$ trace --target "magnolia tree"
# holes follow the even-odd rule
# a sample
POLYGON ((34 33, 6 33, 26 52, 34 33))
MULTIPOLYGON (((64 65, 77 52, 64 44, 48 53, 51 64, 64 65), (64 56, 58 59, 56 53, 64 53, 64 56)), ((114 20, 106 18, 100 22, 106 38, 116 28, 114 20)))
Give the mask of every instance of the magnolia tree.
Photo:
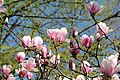
MULTIPOLYGON (((86 15, 91 17, 90 19, 94 21, 95 29, 96 33, 92 35, 88 34, 90 33, 85 33, 80 36, 78 36, 82 33, 74 26, 69 32, 67 28, 66 27, 56 28, 48 28, 43 31, 46 32, 46 35, 42 36, 37 35, 35 36, 29 34, 25 35, 23 35, 21 39, 16 35, 15 34, 15 32, 11 31, 14 35, 15 37, 21 41, 21 45, 22 51, 18 51, 14 57, 13 57, 16 61, 16 66, 6 63, 2 64, 1 69, 1 79, 4 80, 23 80, 27 78, 27 80, 120 80, 120 73, 119 75, 120 69, 120 59, 119 61, 120 55, 120 49, 119 44, 115 43, 115 41, 111 39, 108 35, 110 33, 115 30, 110 29, 108 25, 105 23, 98 20, 95 15, 96 15, 102 11, 104 11, 105 7, 100 5, 95 1, 92 1, 87 4, 84 5, 84 8, 88 11, 89 15, 86 15), (101 51, 101 46, 107 44, 101 44, 101 42, 105 42, 103 41, 107 40, 112 44, 114 48, 114 52, 113 54, 103 55, 101 51), (48 41, 47 42, 45 38, 43 37, 46 36, 48 41), (63 52, 65 53, 61 53, 61 49, 63 52), (64 57, 64 56, 68 56, 69 57, 64 57), (70 35, 70 37, 67 36, 70 35), (63 46, 65 47, 60 47, 63 46)), ((4 13, 8 12, 6 11, 8 10, 2 7, 5 0, 1 0, 3 1, 0 1, 0 12, 4 13)), ((7 25, 8 21, 8 17, 5 21, 6 25, 4 26, 10 27, 8 26, 7 25)), ((120 16, 118 15, 120 11, 119 11, 113 16, 120 16)), ((17 16, 21 16, 23 15, 19 15, 17 16)))

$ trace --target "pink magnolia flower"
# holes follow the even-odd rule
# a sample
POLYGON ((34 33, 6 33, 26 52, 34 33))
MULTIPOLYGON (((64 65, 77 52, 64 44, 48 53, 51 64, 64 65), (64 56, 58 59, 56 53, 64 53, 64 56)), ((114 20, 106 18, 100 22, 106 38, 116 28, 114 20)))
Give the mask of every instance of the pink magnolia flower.
POLYGON ((119 69, 120 71, 119 67, 115 67, 117 66, 117 62, 119 54, 114 54, 116 55, 112 55, 107 58, 102 60, 101 65, 100 63, 101 70, 104 74, 111 78, 114 74, 118 72, 119 69))
POLYGON ((57 36, 57 41, 60 42, 66 41, 65 40, 67 34, 67 30, 64 26, 63 28, 61 28, 57 36))
POLYGON ((85 74, 87 74, 93 71, 93 68, 89 67, 91 66, 87 61, 83 61, 83 63, 81 65, 82 72, 85 74))
POLYGON ((105 23, 99 22, 98 25, 95 26, 97 27, 97 30, 100 35, 103 36, 104 38, 105 34, 108 34, 108 32, 110 32, 109 27, 107 27, 105 23), (100 25, 98 26, 98 25, 100 25), (103 33, 104 32, 104 33, 103 33))
POLYGON ((69 61, 69 68, 73 70, 75 70, 75 63, 74 65, 72 57, 69 61))
POLYGON ((90 4, 85 5, 85 7, 91 15, 92 16, 99 12, 100 12, 105 8, 103 6, 99 6, 97 2, 93 1, 89 3, 90 4))
POLYGON ((84 34, 83 36, 82 34, 81 43, 87 48, 89 48, 92 44, 94 41, 94 37, 92 36, 89 37, 88 35, 84 34))
POLYGON ((70 46, 69 51, 72 55, 75 59, 76 57, 76 56, 80 51, 80 50, 76 41, 77 40, 72 39, 70 42, 70 46))
POLYGON ((27 79, 30 80, 32 79, 33 74, 31 72, 27 72, 27 79))
POLYGON ((34 58, 30 57, 26 62, 24 65, 24 69, 25 68, 29 71, 33 70, 34 69, 36 65, 35 60, 34 58))
POLYGON ((49 53, 49 50, 47 46, 42 46, 41 51, 42 58, 46 58, 49 53))
POLYGON ((18 70, 16 70, 16 73, 20 76, 18 77, 24 78, 27 74, 28 71, 26 70, 28 69, 22 68, 18 70))
POLYGON ((22 39, 22 44, 25 48, 28 47, 31 43, 31 38, 29 34, 28 36, 24 36, 22 39))
POLYGON ((19 52, 16 57, 18 61, 19 62, 23 62, 25 59, 25 53, 23 52, 19 52))
POLYGON ((77 80, 86 80, 84 76, 82 75, 78 75, 76 79, 77 80))
POLYGON ((37 48, 41 48, 41 47, 43 43, 43 39, 41 37, 37 36, 33 38, 32 41, 32 45, 36 47, 37 48))
POLYGON ((6 66, 8 65, 4 65, 2 68, 2 74, 6 76, 8 76, 12 68, 12 66, 10 65, 6 66))
POLYGON ((53 40, 56 39, 57 36, 59 32, 59 29, 47 29, 47 34, 49 38, 53 40))
POLYGON ((65 41, 65 38, 67 34, 67 29, 64 27, 60 29, 48 29, 47 32, 49 38, 53 40, 58 42, 62 42, 65 41))
POLYGON ((6 10, 6 9, 2 7, 4 3, 4 0, 0 0, 0 12, 5 12, 6 10))

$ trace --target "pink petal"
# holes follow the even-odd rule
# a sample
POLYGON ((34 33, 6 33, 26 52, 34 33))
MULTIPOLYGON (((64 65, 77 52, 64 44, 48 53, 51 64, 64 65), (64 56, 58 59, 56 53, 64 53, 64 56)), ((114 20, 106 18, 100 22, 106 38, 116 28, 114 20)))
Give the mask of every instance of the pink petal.
POLYGON ((60 29, 60 33, 62 36, 66 36, 67 34, 67 29, 64 27, 60 29))
POLYGON ((107 59, 103 59, 100 65, 102 72, 106 75, 110 77, 112 77, 112 75, 113 75, 115 71, 115 67, 113 66, 112 66, 111 62, 107 59))
POLYGON ((46 58, 48 53, 49 53, 48 47, 47 46, 43 46, 41 49, 42 58, 46 58))
POLYGON ((55 39, 56 38, 58 33, 60 32, 59 29, 48 29, 47 32, 49 38, 51 39, 55 39))
POLYGON ((91 6, 92 14, 95 14, 98 6, 98 3, 94 1, 92 3, 91 1, 91 6))
POLYGON ((37 36, 33 38, 32 40, 32 44, 35 46, 37 47, 35 48, 40 48, 41 47, 43 43, 43 39, 41 37, 37 36))
POLYGON ((19 52, 16 57, 18 61, 19 62, 23 62, 25 58, 25 53, 23 52, 19 52))
POLYGON ((30 80, 32 79, 33 74, 31 72, 27 72, 27 79, 30 80))
POLYGON ((84 74, 90 73, 90 72, 94 70, 91 68, 90 69, 90 65, 87 61, 83 61, 83 63, 81 65, 82 70, 84 74))
POLYGON ((109 60, 113 67, 115 67, 117 65, 118 55, 116 54, 114 55, 112 55, 108 57, 109 60))
POLYGON ((82 36, 81 43, 86 47, 90 46, 89 45, 89 36, 85 34, 82 36))
POLYGON ((22 39, 23 45, 25 47, 30 45, 31 43, 31 38, 29 34, 28 36, 24 36, 22 39))
POLYGON ((89 44, 91 47, 91 45, 94 41, 94 37, 92 36, 90 36, 89 44))

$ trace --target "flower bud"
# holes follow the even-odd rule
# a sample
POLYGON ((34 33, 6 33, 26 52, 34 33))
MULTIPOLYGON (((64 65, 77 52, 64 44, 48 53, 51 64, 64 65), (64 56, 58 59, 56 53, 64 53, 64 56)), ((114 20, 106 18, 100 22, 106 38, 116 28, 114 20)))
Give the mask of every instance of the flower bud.
POLYGON ((75 70, 75 64, 73 62, 72 57, 69 61, 69 68, 73 70, 75 70))
POLYGON ((74 39, 78 34, 78 32, 76 28, 74 27, 72 30, 72 35, 74 39))
POLYGON ((97 40, 100 39, 100 34, 98 32, 96 35, 97 40))
POLYGON ((46 58, 49 53, 49 50, 47 46, 43 46, 41 50, 41 52, 42 58, 46 58))
POLYGON ((77 40, 72 39, 70 42, 70 46, 69 51, 76 60, 76 58, 77 54, 81 51, 80 50, 76 41, 77 40))

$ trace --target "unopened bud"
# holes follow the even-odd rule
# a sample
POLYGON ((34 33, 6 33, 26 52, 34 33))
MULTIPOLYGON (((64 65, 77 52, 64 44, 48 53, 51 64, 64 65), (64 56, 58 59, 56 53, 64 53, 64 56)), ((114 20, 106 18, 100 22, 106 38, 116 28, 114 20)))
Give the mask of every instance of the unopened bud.
POLYGON ((74 39, 78 34, 78 32, 76 28, 75 27, 72 29, 72 34, 74 39))
POLYGON ((75 64, 73 62, 72 57, 69 61, 69 68, 73 70, 75 70, 75 64))
POLYGON ((98 39, 100 38, 100 34, 98 32, 96 35, 97 40, 98 39))
POLYGON ((42 58, 46 58, 49 53, 49 50, 47 46, 43 46, 41 50, 41 52, 42 58))

